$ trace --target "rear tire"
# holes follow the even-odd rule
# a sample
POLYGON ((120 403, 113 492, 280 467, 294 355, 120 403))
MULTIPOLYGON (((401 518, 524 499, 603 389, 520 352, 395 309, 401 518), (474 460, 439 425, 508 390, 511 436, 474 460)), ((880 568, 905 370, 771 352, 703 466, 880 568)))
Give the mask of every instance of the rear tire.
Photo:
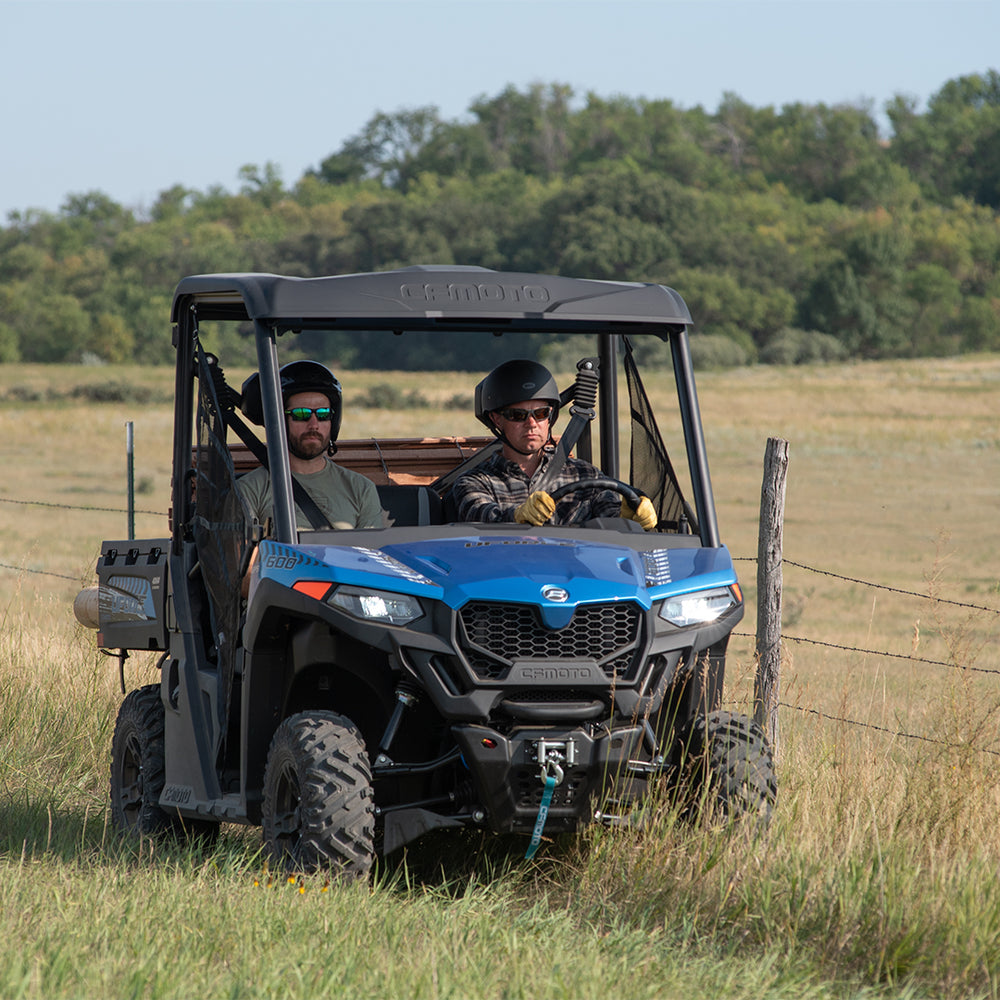
POLYGON ((345 881, 367 877, 374 858, 374 803, 370 767, 362 737, 348 718, 328 712, 316 711, 291 716, 279 726, 271 742, 265 771, 262 824, 264 844, 273 866, 288 871, 329 870, 345 881))
POLYGON ((696 717, 688 723, 680 739, 680 783, 688 814, 699 813, 707 808, 710 814, 720 814, 731 820, 756 819, 758 829, 764 829, 769 823, 777 798, 777 786, 771 749, 760 725, 745 715, 718 711, 696 717))
POLYGON ((164 782, 164 715, 159 686, 149 685, 131 691, 120 705, 112 742, 112 758, 110 788, 112 823, 119 832, 133 837, 150 836, 164 832, 170 825, 169 817, 158 805, 164 782))
POLYGON ((210 820, 188 819, 162 809, 159 803, 165 780, 164 725, 164 712, 159 685, 147 685, 131 691, 124 699, 119 710, 112 742, 112 757, 110 787, 112 825, 122 834, 135 839, 169 833, 182 838, 198 839, 209 846, 219 834, 219 823, 210 820))

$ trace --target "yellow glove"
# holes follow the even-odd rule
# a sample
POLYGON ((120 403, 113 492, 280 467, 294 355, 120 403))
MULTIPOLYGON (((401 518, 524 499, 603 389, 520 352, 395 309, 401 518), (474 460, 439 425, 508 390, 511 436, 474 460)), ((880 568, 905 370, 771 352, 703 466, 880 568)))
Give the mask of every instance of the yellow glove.
POLYGON ((540 490, 532 493, 526 502, 517 508, 514 515, 514 522, 539 526, 547 522, 555 512, 555 503, 548 493, 540 490))
POLYGON ((620 517, 638 522, 645 531, 654 530, 657 524, 657 516, 651 501, 646 497, 641 497, 637 510, 633 510, 627 502, 622 499, 620 517))

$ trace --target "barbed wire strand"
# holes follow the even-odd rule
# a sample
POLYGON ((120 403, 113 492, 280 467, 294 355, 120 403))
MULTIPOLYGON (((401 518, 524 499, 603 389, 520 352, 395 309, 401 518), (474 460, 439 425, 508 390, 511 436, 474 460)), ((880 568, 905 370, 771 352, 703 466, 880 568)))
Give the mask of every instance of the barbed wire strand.
POLYGON ((812 708, 808 708, 779 701, 778 706, 816 716, 827 721, 833 721, 886 733, 892 736, 931 743, 953 749, 970 749, 976 752, 1000 756, 1000 751, 951 742, 932 737, 895 730, 874 724, 828 714, 812 708))
POLYGON ((70 580, 79 583, 80 579, 78 576, 71 576, 50 571, 33 569, 0 562, 0 568, 13 570, 19 572, 50 576, 70 580))
MULTIPOLYGON (((945 661, 939 661, 915 656, 911 654, 902 654, 850 646, 826 641, 782 634, 780 638, 784 640, 827 647, 854 653, 907 660, 917 663, 946 667, 966 671, 993 674, 1000 674, 1000 669, 992 668, 985 668, 945 661)), ((743 632, 733 632, 732 635, 744 638, 756 638, 755 634, 743 632)))
MULTIPOLYGON (((782 559, 782 565, 791 566, 821 575, 882 590, 964 608, 986 612, 1000 616, 1000 610, 985 606, 951 600, 922 593, 881 584, 828 571, 790 560, 782 559)), ((733 561, 744 561, 757 562, 757 557, 733 557, 733 561)))
MULTIPOLYGON (((34 500, 22 500, 0 497, 0 502, 21 505, 34 505, 60 509, 89 511, 96 512, 128 513, 127 509, 106 507, 74 505, 64 504, 34 500)), ((136 509, 133 513, 167 517, 165 512, 136 509)))

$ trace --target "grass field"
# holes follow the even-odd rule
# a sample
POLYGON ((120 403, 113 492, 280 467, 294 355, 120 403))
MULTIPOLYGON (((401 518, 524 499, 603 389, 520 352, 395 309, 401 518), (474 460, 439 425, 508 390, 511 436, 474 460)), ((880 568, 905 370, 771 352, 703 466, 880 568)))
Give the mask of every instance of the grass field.
MULTIPOLYGON (((137 507, 137 536, 166 535, 172 373, 153 369, 0 367, 0 850, 0 997, 720 997, 971 997, 1000 995, 1000 781, 1000 613, 1000 578, 1000 356, 703 374, 699 387, 722 537, 738 560, 749 605, 730 656, 726 702, 745 708, 752 689, 756 536, 765 443, 770 435, 790 441, 784 557, 784 623, 779 810, 766 841, 683 825, 662 807, 641 834, 596 829, 545 847, 530 865, 521 860, 524 845, 469 836, 429 841, 367 887, 326 886, 321 879, 271 881, 261 865, 257 833, 230 828, 209 856, 171 845, 122 846, 107 827, 108 746, 118 704, 117 670, 72 617, 72 597, 92 576, 102 538, 125 538, 125 421, 135 424, 137 507), (93 402, 94 386, 131 385, 129 402, 93 402)), ((402 375, 390 379, 427 397, 428 408, 386 411, 351 405, 389 375, 351 372, 346 378, 345 437, 477 433, 472 415, 444 406, 455 394, 470 393, 473 377, 402 375)), ((155 680, 153 664, 137 654, 127 667, 130 686, 155 680)), ((657 378, 647 384, 658 411, 668 411, 672 389, 657 378)))

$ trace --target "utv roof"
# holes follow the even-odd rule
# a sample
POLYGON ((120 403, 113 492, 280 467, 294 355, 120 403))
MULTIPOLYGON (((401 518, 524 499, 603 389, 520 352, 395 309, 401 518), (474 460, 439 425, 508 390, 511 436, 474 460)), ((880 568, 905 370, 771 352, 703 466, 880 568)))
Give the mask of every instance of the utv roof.
POLYGON ((182 309, 195 305, 200 319, 254 320, 280 323, 283 327, 335 325, 346 328, 386 327, 429 328, 456 323, 473 326, 500 323, 506 328, 575 325, 584 324, 606 329, 625 324, 637 331, 642 325, 654 325, 661 336, 665 326, 689 325, 692 321, 687 306, 676 291, 660 284, 599 281, 548 275, 502 272, 476 267, 422 265, 392 271, 313 278, 298 278, 256 273, 195 275, 182 279, 176 288, 171 316, 176 323, 182 309))

